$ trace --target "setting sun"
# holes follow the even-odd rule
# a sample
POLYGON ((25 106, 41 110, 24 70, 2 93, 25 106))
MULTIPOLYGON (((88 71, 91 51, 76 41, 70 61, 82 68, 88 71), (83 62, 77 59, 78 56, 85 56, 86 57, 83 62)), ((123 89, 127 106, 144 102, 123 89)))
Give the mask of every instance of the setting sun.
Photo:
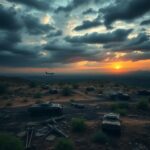
POLYGON ((116 65, 115 68, 117 70, 121 69, 123 67, 120 65, 116 65))
POLYGON ((117 63, 115 64, 114 64, 113 68, 117 70, 120 70, 122 67, 122 65, 117 63))

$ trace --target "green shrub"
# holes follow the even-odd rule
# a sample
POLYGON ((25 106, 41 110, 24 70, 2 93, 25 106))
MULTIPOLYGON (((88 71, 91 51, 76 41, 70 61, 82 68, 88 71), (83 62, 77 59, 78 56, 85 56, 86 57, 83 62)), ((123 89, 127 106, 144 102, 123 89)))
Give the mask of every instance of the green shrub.
POLYGON ((22 101, 22 102, 27 103, 28 101, 28 99, 24 98, 22 101))
POLYGON ((34 88, 38 85, 34 82, 30 82, 29 85, 30 88, 34 88))
POLYGON ((0 150, 24 150, 23 145, 23 143, 17 138, 9 134, 3 133, 1 133, 0 136, 0 150))
POLYGON ((72 141, 68 139, 62 139, 64 138, 61 139, 57 142, 55 146, 55 150, 74 150, 74 148, 75 150, 74 145, 72 141))
POLYGON ((62 91, 62 95, 65 96, 70 96, 72 94, 72 90, 68 87, 65 87, 62 91))
POLYGON ((128 110, 124 109, 118 108, 120 109, 117 109, 113 112, 120 114, 122 116, 126 116, 127 115, 127 111, 128 110))
POLYGON ((41 98, 42 96, 42 94, 40 93, 36 93, 36 95, 35 93, 33 97, 36 98, 41 98))
POLYGON ((112 106, 112 110, 119 109, 128 109, 129 108, 129 104, 125 102, 119 102, 121 103, 116 103, 112 104, 111 108, 112 106))
POLYGON ((10 96, 9 95, 5 95, 1 98, 6 100, 10 98, 10 96))
POLYGON ((119 107, 123 109, 128 109, 129 107, 129 103, 127 102, 122 102, 118 103, 119 107))
POLYGON ((137 104, 137 109, 144 110, 148 110, 149 106, 149 104, 148 100, 140 100, 137 104))
POLYGON ((93 142, 101 144, 105 144, 105 143, 109 142, 109 137, 103 132, 101 131, 96 132, 93 136, 92 139, 93 142))
POLYGON ((76 101, 74 99, 70 99, 69 102, 70 103, 74 103, 76 101))
POLYGON ((7 85, 3 84, 0 84, 0 95, 7 94, 5 93, 9 90, 8 89, 7 85))
POLYGON ((116 113, 118 113, 123 116, 127 115, 127 109, 129 108, 129 104, 127 103, 116 103, 111 105, 111 110, 116 113))
POLYGON ((71 122, 71 126, 73 131, 76 132, 84 132, 85 131, 87 127, 84 119, 80 118, 73 118, 71 122))
POLYGON ((12 102, 8 102, 7 101, 6 106, 12 106, 12 102))
POLYGON ((36 102, 36 104, 40 104, 44 102, 41 100, 36 100, 35 104, 36 102))
POLYGON ((79 85, 77 84, 73 84, 72 87, 74 89, 78 89, 79 87, 79 85))

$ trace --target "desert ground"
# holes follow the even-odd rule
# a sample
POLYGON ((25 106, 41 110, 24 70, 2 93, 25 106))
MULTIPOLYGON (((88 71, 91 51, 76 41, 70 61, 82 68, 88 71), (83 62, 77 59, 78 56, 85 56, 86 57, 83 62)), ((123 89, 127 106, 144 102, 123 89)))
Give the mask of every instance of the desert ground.
POLYGON ((70 83, 55 83, 47 82, 45 83, 33 82, 17 78, 15 79, 4 78, 0 80, 0 84, 4 86, 5 84, 5 89, 0 95, 0 132, 5 132, 10 133, 21 139, 26 146, 27 138, 27 127, 29 126, 35 129, 34 130, 29 148, 39 150, 53 150, 58 141, 62 136, 52 133, 47 134, 48 130, 48 124, 51 120, 56 119, 53 123, 67 136, 66 138, 72 141, 75 148, 75 150, 100 150, 98 149, 107 150, 150 150, 150 95, 139 95, 137 91, 145 89, 140 87, 135 87, 119 84, 113 82, 93 81, 70 83), (92 140, 95 133, 102 130, 102 119, 104 114, 111 113, 109 112, 114 112, 120 114, 121 124, 121 135, 119 136, 107 133, 107 142, 95 142, 92 140), (31 117, 28 111, 28 108, 35 104, 47 103, 45 102, 58 103, 63 106, 63 114, 60 116, 45 116, 31 117), (85 123, 86 127, 85 131, 80 133, 73 131, 71 123, 72 118, 84 118, 85 123), (121 99, 112 99, 110 95, 115 92, 120 92, 128 94, 129 99, 125 100, 121 99), (78 108, 70 104, 73 103, 82 104, 85 108, 78 108), (44 133, 40 136, 36 133, 41 129, 44 133), (52 90, 58 91, 55 93, 51 93, 52 90))

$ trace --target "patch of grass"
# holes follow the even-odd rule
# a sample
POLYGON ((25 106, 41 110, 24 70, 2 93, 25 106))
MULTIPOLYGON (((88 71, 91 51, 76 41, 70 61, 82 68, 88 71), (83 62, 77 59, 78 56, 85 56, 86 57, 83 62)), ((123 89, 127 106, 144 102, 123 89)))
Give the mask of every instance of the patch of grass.
POLYGON ((93 87, 87 87, 86 90, 86 92, 91 92, 95 91, 95 88, 93 87))
POLYGON ((129 103, 127 102, 121 102, 118 104, 120 108, 125 109, 129 109, 129 103))
POLYGON ((37 87, 37 83, 35 82, 30 82, 29 85, 30 88, 34 88, 37 87))
POLYGON ((129 104, 125 102, 121 102, 119 103, 115 103, 112 105, 112 109, 119 109, 117 108, 122 109, 128 109, 129 108, 129 104))
POLYGON ((63 139, 59 139, 59 140, 56 144, 54 150, 74 150, 75 149, 74 146, 73 142, 71 140, 62 138, 63 139))
POLYGON ((69 96, 73 93, 72 92, 71 88, 67 87, 65 87, 62 91, 62 95, 65 96, 69 96))
POLYGON ((140 100, 137 104, 137 106, 136 104, 137 109, 142 110, 148 110, 149 108, 149 104, 148 100, 140 100))
POLYGON ((74 89, 78 89, 79 87, 79 85, 77 84, 73 84, 72 87, 74 89))
POLYGON ((8 91, 8 86, 4 84, 0 84, 0 95, 6 94, 8 91))
POLYGON ((42 96, 42 94, 38 92, 39 93, 35 93, 33 97, 36 98, 41 98, 42 96))
POLYGON ((126 116, 127 114, 127 110, 125 109, 123 109, 119 108, 121 109, 116 109, 114 112, 121 115, 122 116, 126 116))
POLYGON ((115 103, 111 105, 111 110, 116 113, 118 113, 123 116, 127 115, 127 111, 129 107, 129 104, 127 103, 121 102, 123 103, 115 103))
POLYGON ((105 144, 108 142, 109 142, 109 138, 104 132, 100 131, 97 132, 93 134, 95 135, 92 136, 92 140, 94 143, 105 144))
POLYGON ((72 131, 80 133, 85 132, 85 131, 87 127, 87 126, 84 119, 80 118, 73 118, 71 121, 71 123, 72 131))
POLYGON ((76 101, 74 99, 70 99, 69 102, 70 103, 72 103, 76 101))
POLYGON ((2 98, 2 99, 7 100, 11 97, 8 95, 4 95, 2 98))
POLYGON ((12 106, 12 101, 11 103, 10 101, 6 103, 6 106, 12 106))
POLYGON ((41 100, 36 100, 35 104, 36 102, 36 104, 40 104, 44 102, 41 100))
POLYGON ((0 133, 0 150, 24 150, 23 143, 17 138, 9 134, 4 133, 0 133))
POLYGON ((28 99, 24 98, 22 101, 22 102, 27 103, 28 101, 28 99))

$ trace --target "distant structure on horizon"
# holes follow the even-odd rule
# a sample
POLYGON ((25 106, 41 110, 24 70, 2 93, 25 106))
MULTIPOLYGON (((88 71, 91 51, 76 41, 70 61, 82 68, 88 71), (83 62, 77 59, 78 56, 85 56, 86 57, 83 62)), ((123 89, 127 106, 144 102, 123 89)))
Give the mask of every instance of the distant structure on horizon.
POLYGON ((45 72, 46 75, 48 75, 52 76, 56 73, 52 72, 45 72))

